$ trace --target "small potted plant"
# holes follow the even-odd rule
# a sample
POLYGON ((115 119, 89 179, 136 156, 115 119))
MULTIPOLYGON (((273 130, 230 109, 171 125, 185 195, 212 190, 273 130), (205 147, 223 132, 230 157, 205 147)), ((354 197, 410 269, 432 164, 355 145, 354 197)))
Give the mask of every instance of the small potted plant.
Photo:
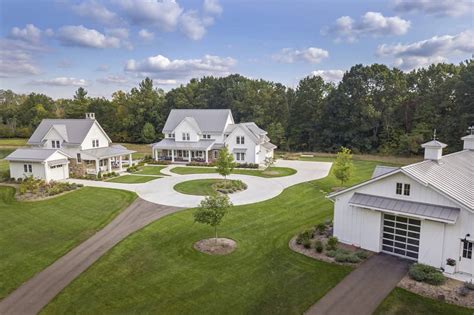
POLYGON ((456 260, 451 258, 448 258, 446 261, 445 272, 449 274, 454 274, 455 272, 456 260))

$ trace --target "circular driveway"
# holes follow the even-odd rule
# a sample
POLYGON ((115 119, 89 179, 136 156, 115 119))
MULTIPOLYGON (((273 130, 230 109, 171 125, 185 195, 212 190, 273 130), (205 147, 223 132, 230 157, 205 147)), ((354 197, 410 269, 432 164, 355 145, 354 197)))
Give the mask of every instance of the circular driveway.
MULTIPOLYGON (((323 178, 327 176, 330 170, 332 163, 324 162, 314 162, 298 161, 278 160, 274 166, 294 168, 298 172, 290 176, 271 178, 264 178, 256 176, 232 174, 227 178, 232 179, 241 180, 247 184, 248 188, 243 191, 235 193, 229 195, 230 199, 234 205, 250 204, 270 199, 278 195, 286 188, 296 184, 323 178)), ((177 184, 186 181, 200 179, 223 178, 218 174, 203 174, 181 175, 176 174, 169 171, 170 169, 182 165, 171 165, 161 171, 169 175, 143 184, 128 184, 83 180, 70 179, 69 181, 83 184, 87 186, 110 188, 122 189, 136 192, 144 200, 158 204, 180 207, 196 207, 205 196, 200 196, 188 195, 177 192, 172 188, 177 184)))

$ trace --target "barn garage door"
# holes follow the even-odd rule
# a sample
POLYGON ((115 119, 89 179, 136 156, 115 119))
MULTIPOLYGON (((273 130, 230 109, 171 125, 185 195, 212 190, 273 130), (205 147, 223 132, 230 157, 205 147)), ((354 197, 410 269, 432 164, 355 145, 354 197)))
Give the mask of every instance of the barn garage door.
POLYGON ((421 227, 421 222, 420 220, 388 214, 383 214, 383 226, 382 249, 383 252, 407 258, 413 260, 418 260, 419 246, 421 227))

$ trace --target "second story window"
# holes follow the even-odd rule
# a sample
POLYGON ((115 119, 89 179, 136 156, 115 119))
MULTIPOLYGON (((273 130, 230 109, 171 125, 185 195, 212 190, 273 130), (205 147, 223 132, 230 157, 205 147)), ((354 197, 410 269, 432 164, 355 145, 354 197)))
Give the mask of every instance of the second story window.
POLYGON ((189 141, 190 139, 190 134, 188 133, 184 133, 183 131, 182 136, 182 140, 185 141, 189 141))
POLYGON ((410 194, 410 184, 397 183, 396 186, 396 194, 398 195, 402 195, 409 196, 410 194))
POLYGON ((52 140, 52 148, 60 148, 60 141, 56 140, 52 140))
POLYGON ((99 140, 92 140, 92 147, 95 147, 93 148, 98 147, 99 147, 99 140))
POLYGON ((405 196, 409 196, 410 194, 410 184, 404 184, 404 194, 405 196))
POLYGON ((245 140, 244 136, 237 136, 236 139, 236 144, 245 144, 245 140))

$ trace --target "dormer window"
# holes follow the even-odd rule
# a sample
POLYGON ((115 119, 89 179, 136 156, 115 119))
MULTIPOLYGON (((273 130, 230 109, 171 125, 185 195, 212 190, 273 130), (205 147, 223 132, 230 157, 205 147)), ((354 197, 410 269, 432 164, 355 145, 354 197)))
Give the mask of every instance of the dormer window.
POLYGON ((410 196, 410 191, 411 185, 409 184, 397 183, 396 186, 396 194, 398 195, 402 195, 402 194, 406 196, 410 196))
POLYGON ((184 133, 183 131, 182 136, 182 140, 185 141, 189 141, 190 139, 190 134, 188 133, 184 133))
POLYGON ((203 136, 203 139, 210 139, 211 137, 211 135, 209 134, 203 134, 202 138, 203 136))
POLYGON ((99 147, 99 140, 98 139, 94 139, 93 141, 92 139, 92 147, 94 148, 99 147))
POLYGON ((52 148, 60 148, 60 141, 58 140, 52 140, 52 148))
POLYGON ((244 136, 237 136, 236 139, 236 144, 245 144, 245 140, 244 136))

